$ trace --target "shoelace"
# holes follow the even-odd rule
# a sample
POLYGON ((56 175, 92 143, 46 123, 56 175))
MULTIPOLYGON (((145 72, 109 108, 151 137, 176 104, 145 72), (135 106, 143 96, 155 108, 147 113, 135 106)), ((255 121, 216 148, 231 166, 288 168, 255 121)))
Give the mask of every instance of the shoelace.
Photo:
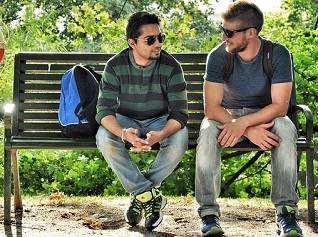
POLYGON ((142 203, 136 199, 133 199, 131 202, 131 206, 132 206, 134 211, 139 214, 141 212, 142 208, 142 203))
POLYGON ((214 222, 218 227, 220 226, 218 217, 217 217, 213 215, 208 215, 210 216, 205 216, 203 219, 203 223, 206 224, 210 224, 208 223, 214 222))
POLYGON ((283 214, 285 215, 281 215, 281 217, 280 222, 282 226, 284 229, 287 228, 295 228, 297 225, 296 221, 295 216, 294 214, 283 214))
POLYGON ((144 204, 144 206, 146 217, 147 217, 154 213, 158 213, 160 211, 161 205, 161 204, 158 199, 161 197, 158 197, 144 204))

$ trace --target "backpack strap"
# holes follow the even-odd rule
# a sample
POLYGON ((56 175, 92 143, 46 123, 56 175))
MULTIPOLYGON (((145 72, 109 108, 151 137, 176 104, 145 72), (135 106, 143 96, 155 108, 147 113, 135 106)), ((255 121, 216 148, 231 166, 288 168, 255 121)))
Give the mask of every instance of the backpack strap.
POLYGON ((271 82, 273 75, 272 59, 273 53, 273 44, 270 40, 266 40, 265 38, 264 42, 263 55, 263 60, 262 65, 263 63, 263 69, 269 81, 270 80, 271 82))
POLYGON ((224 81, 228 81, 230 76, 232 73, 234 65, 234 61, 233 54, 226 52, 227 56, 226 54, 226 64, 224 66, 224 77, 223 75, 224 81))
MULTIPOLYGON (((269 81, 270 80, 271 81, 273 76, 273 72, 272 61, 273 51, 274 43, 269 40, 264 39, 263 58, 263 60, 262 65, 263 63, 263 69, 269 81)), ((226 62, 224 66, 224 74, 223 79, 224 77, 224 81, 228 81, 231 74, 232 74, 234 66, 234 59, 233 54, 226 52, 226 62)))

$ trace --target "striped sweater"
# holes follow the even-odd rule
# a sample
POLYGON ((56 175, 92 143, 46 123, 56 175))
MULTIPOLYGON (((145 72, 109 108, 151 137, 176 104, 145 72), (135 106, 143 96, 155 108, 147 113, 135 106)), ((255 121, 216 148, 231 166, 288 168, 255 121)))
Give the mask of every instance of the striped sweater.
POLYGON ((106 64, 102 79, 100 86, 99 99, 98 97, 96 120, 100 124, 103 117, 110 115, 114 115, 118 113, 131 118, 142 120, 157 117, 165 114, 169 114, 168 119, 176 119, 183 127, 187 124, 188 116, 186 86, 181 65, 169 54, 162 50, 159 59, 154 61, 152 64, 144 68, 138 67, 133 60, 132 52, 128 49, 126 49, 121 52, 110 59, 106 64))

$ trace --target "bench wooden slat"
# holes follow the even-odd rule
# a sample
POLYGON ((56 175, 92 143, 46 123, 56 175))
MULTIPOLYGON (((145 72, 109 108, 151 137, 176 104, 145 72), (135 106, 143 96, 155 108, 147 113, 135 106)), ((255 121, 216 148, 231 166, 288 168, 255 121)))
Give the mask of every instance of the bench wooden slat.
POLYGON ((189 112, 189 120, 198 120, 202 121, 203 117, 204 119, 204 115, 201 111, 201 113, 195 112, 197 113, 190 111, 189 112))
POLYGON ((24 110, 56 110, 56 113, 60 104, 57 102, 55 103, 20 103, 19 110, 21 114, 24 110))
MULTIPOLYGON (((53 71, 51 70, 49 74, 47 71, 45 72, 40 73, 36 72, 26 72, 29 74, 21 74, 20 79, 22 81, 38 80, 39 81, 59 81, 61 80, 64 73, 51 72, 53 71)), ((203 74, 201 73, 202 74, 185 73, 185 79, 188 83, 193 82, 203 82, 203 74)), ((98 71, 95 69, 98 73, 102 73, 103 71, 104 70, 98 71)), ((65 70, 69 69, 70 68, 66 68, 65 70)))
MULTIPOLYGON (((60 91, 60 87, 61 87, 60 83, 58 83, 54 82, 54 83, 48 81, 45 83, 28 83, 22 84, 20 85, 20 89, 24 91, 27 90, 46 90, 50 91, 51 90, 56 91, 60 91)), ((188 82, 187 87, 188 90, 202 92, 203 86, 203 84, 201 83, 189 83, 188 82)))
POLYGON ((25 93, 21 94, 20 98, 22 101, 25 100, 42 100, 46 101, 53 100, 55 101, 60 99, 60 93, 49 93, 45 92, 47 93, 25 93))
POLYGON ((185 79, 188 84, 192 82, 202 82, 203 84, 203 74, 186 74, 186 72, 184 76, 185 78, 185 79))
POLYGON ((182 68, 185 73, 192 72, 197 72, 202 73, 205 69, 205 65, 201 64, 193 64, 195 65, 188 64, 190 65, 186 64, 181 66, 183 67, 182 68))
POLYGON ((57 112, 53 113, 44 112, 44 113, 37 112, 33 112, 31 113, 24 113, 19 116, 23 117, 25 119, 32 119, 49 120, 54 120, 54 118, 57 122, 58 116, 57 112))
POLYGON ((24 91, 28 90, 31 91, 41 91, 39 90, 48 91, 60 91, 61 86, 60 84, 56 84, 50 83, 52 84, 47 83, 43 84, 34 83, 30 84, 22 84, 20 85, 20 89, 24 91))
POLYGON ((53 123, 41 122, 43 123, 27 122, 29 123, 23 122, 25 123, 19 123, 19 129, 32 130, 54 130, 59 131, 61 127, 60 126, 58 123, 53 123))
MULTIPOLYGON (((77 60, 81 62, 88 61, 94 61, 92 62, 100 61, 105 62, 113 56, 116 54, 112 53, 110 54, 100 53, 89 53, 85 52, 65 53, 61 52, 57 53, 49 52, 50 53, 36 52, 21 52, 20 54, 19 52, 20 60, 23 61, 29 60, 34 61, 41 61, 39 62, 46 61, 70 61, 77 60)), ((177 53, 172 55, 180 62, 199 62, 201 63, 206 61, 207 54, 205 53, 177 53)))
POLYGON ((46 62, 50 61, 54 62, 69 61, 88 62, 92 61, 93 62, 99 61, 101 62, 105 62, 113 56, 115 54, 95 53, 78 52, 74 53, 65 53, 61 52, 57 53, 51 53, 32 52, 28 53, 19 53, 20 60, 23 61, 31 61, 46 62))
POLYGON ((193 92, 202 92, 203 88, 203 84, 201 83, 189 83, 191 84, 187 84, 187 90, 189 90, 193 92))
MULTIPOLYGON (((50 110, 55 109, 57 110, 59 106, 59 103, 57 102, 55 103, 21 103, 20 107, 20 111, 25 110, 29 110, 36 109, 34 110, 42 109, 46 109, 50 110)), ((202 111, 203 113, 203 104, 198 102, 194 102, 190 101, 188 104, 188 105, 189 110, 202 111)))
POLYGON ((190 110, 201 111, 203 112, 203 104, 199 102, 195 102, 189 101, 188 105, 188 109, 190 110))
MULTIPOLYGON (((57 122, 58 117, 57 112, 50 113, 46 112, 34 112, 30 113, 24 113, 19 116, 23 117, 25 119, 32 119, 47 120, 51 120, 55 119, 57 122)), ((199 120, 201 121, 204 116, 202 113, 197 113, 190 111, 189 114, 189 120, 199 120)))
MULTIPOLYGON (((57 63, 59 64, 53 63, 30 63, 24 64, 20 67, 22 72, 35 73, 46 73, 44 72, 51 73, 62 73, 71 68, 77 64, 81 63, 77 61, 75 61, 71 63, 57 63)), ((105 66, 105 62, 101 62, 101 64, 91 64, 87 62, 86 64, 93 67, 95 71, 99 72, 103 71, 105 66)))
POLYGON ((202 99, 203 95, 202 92, 194 92, 190 91, 190 88, 188 88, 188 90, 187 94, 188 100, 193 101, 193 100, 198 101, 200 101, 202 103, 203 101, 203 97, 202 99))
POLYGON ((63 75, 63 73, 34 73, 30 74, 21 74, 20 79, 22 81, 28 81, 33 80, 42 81, 60 81, 63 75))
POLYGON ((189 62, 192 63, 205 63, 207 56, 207 54, 205 53, 188 53, 184 54, 173 54, 174 57, 181 63, 189 62))

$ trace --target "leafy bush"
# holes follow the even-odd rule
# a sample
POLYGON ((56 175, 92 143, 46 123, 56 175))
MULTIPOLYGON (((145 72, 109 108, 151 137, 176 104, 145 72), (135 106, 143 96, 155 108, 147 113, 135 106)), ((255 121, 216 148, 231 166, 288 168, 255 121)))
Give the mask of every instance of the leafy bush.
MULTIPOLYGON (((85 151, 55 151, 21 150, 19 153, 21 187, 24 195, 31 195, 48 194, 56 190, 62 191, 68 195, 126 195, 126 193, 117 177, 97 150, 85 151)), ((227 189, 223 196, 236 198, 241 197, 269 197, 271 184, 271 172, 268 163, 269 156, 268 154, 260 158, 227 189)), ((194 195, 194 180, 195 150, 187 151, 178 167, 162 184, 162 191, 168 195, 194 195)), ((228 178, 248 160, 252 158, 253 153, 237 158, 230 159, 222 162, 222 181, 228 178)), ((139 154, 131 153, 132 159, 138 163, 140 170, 147 170, 155 157, 157 152, 152 152, 139 154)), ((300 197, 305 199, 306 195, 305 187, 299 186, 300 197)), ((0 188, 3 188, 3 169, 0 169, 0 188)), ((305 165, 303 160, 301 166, 303 170, 305 165)), ((1 168, 2 164, 3 160, 0 161, 1 168)))

